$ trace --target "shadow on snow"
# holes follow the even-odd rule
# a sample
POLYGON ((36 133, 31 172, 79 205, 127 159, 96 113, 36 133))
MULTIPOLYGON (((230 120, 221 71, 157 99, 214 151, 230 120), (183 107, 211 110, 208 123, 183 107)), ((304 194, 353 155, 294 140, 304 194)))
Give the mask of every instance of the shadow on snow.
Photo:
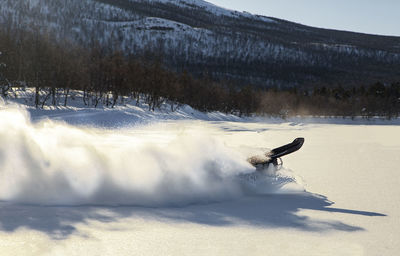
POLYGON ((363 231, 362 227, 353 226, 336 220, 321 220, 298 214, 299 210, 311 210, 364 216, 364 217, 387 216, 379 213, 346 209, 330 208, 333 203, 323 196, 309 193, 300 194, 276 194, 241 198, 233 201, 205 204, 199 204, 169 207, 152 207, 154 208, 127 205, 121 206, 88 205, 82 206, 54 206, 18 205, 5 202, 0 203, 0 230, 6 232, 13 232, 20 228, 25 228, 45 233, 53 239, 64 239, 73 234, 80 234, 74 224, 96 221, 107 223, 121 221, 125 218, 133 217, 175 223, 187 222, 213 226, 222 226, 245 225, 254 226, 258 228, 288 228, 311 232, 342 231, 346 232, 363 231))

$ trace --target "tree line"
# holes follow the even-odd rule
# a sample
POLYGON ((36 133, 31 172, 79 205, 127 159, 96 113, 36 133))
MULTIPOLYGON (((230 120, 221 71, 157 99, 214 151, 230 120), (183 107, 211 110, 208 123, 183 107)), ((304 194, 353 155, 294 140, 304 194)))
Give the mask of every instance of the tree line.
POLYGON ((33 104, 38 108, 48 105, 68 105, 72 90, 79 90, 83 92, 83 103, 87 106, 96 107, 103 104, 111 108, 128 96, 148 105, 149 110, 155 110, 163 104, 169 104, 172 112, 184 103, 202 111, 218 111, 240 115, 248 115, 256 113, 261 115, 286 116, 302 114, 313 115, 346 116, 363 116, 368 117, 378 115, 390 118, 400 116, 400 82, 389 85, 378 83, 350 88, 317 86, 313 89, 262 89, 251 86, 237 86, 234 81, 214 81, 206 73, 199 77, 187 72, 178 73, 165 66, 159 56, 145 56, 127 55, 120 51, 116 51, 106 48, 95 42, 87 49, 68 42, 61 42, 50 35, 33 30, 29 32, 21 29, 9 29, 0 27, 0 92, 3 97, 7 97, 12 87, 31 87, 35 89, 33 104))
POLYGON ((380 82, 376 82, 366 86, 362 85, 350 88, 346 88, 340 85, 327 87, 325 86, 315 87, 311 90, 299 90, 295 88, 283 90, 270 89, 262 94, 258 109, 259 114, 266 114, 283 117, 299 115, 326 116, 360 117, 369 118, 376 116, 383 117, 390 119, 399 117, 400 113, 400 82, 389 84, 384 84, 380 82))
POLYGON ((2 97, 7 97, 11 87, 31 87, 35 89, 34 104, 37 108, 47 105, 62 105, 67 106, 71 90, 82 90, 84 105, 96 107, 103 102, 106 106, 114 107, 118 100, 123 100, 122 96, 128 96, 148 104, 150 110, 154 110, 164 103, 171 105, 171 110, 175 110, 179 105, 187 104, 201 111, 219 111, 243 114, 249 114, 255 111, 255 105, 250 109, 250 104, 237 104, 240 102, 251 101, 252 96, 249 97, 249 87, 240 88, 227 83, 225 84, 215 82, 208 78, 197 79, 187 72, 178 74, 165 68, 160 60, 153 56, 149 62, 145 56, 124 55, 121 51, 113 51, 95 42, 88 50, 67 42, 60 43, 49 35, 42 35, 38 31, 30 32, 19 30, 0 30, 0 84, 2 97), (57 101, 62 93, 63 102, 57 101))

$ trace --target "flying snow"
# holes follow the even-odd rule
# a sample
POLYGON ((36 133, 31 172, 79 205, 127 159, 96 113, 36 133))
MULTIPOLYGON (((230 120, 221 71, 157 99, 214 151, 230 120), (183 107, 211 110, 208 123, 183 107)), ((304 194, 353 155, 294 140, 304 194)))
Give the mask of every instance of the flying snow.
MULTIPOLYGON (((15 107, 0 108, 0 200, 12 202, 57 205, 95 204, 158 206, 163 205, 179 205, 189 203, 198 203, 222 200, 242 196, 247 193, 239 177, 255 181, 255 176, 251 176, 255 169, 246 161, 246 157, 240 151, 226 145, 213 128, 184 122, 178 125, 156 124, 113 130, 77 127, 49 120, 45 120, 38 123, 32 123, 28 114, 25 110, 15 107)), ((260 179, 264 188, 280 182, 276 175, 268 180, 260 179)), ((258 182, 249 182, 253 192, 258 182)), ((293 179, 289 180, 283 179, 285 183, 293 183, 293 179)))

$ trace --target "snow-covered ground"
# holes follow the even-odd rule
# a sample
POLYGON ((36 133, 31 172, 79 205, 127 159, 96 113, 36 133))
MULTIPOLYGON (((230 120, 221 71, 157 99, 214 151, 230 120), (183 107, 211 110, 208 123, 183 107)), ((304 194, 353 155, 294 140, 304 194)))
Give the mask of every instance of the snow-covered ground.
POLYGON ((120 106, 115 109, 90 109, 77 106, 45 110, 25 109, 20 106, 2 105, 0 114, 0 255, 396 255, 400 250, 400 185, 400 152, 399 121, 353 121, 345 119, 243 119, 218 113, 202 114, 187 107, 170 114, 166 109, 153 113, 135 105, 120 106), (262 176, 250 176, 255 169, 245 161, 251 155, 292 141, 296 137, 306 137, 306 142, 300 151, 284 158, 284 168, 275 173, 271 171, 262 176))

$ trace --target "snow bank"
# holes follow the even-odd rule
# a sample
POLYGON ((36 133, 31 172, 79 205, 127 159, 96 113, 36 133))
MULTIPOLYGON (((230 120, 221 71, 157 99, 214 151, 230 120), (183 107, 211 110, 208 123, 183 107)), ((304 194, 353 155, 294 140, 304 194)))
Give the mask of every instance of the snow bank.
POLYGON ((71 90, 67 108, 63 106, 64 97, 60 95, 57 106, 46 105, 42 108, 34 108, 35 88, 11 88, 8 96, 5 101, 0 96, 0 106, 4 105, 17 107, 26 109, 29 113, 30 119, 35 122, 46 119, 50 119, 65 122, 71 125, 87 126, 112 129, 117 128, 126 127, 142 123, 156 123, 162 120, 193 120, 216 121, 241 121, 244 119, 235 115, 218 112, 209 112, 207 113, 196 110, 187 105, 175 106, 174 111, 171 111, 171 107, 169 103, 163 102, 161 106, 153 111, 149 110, 148 104, 144 103, 144 98, 138 102, 130 97, 119 97, 124 99, 122 104, 119 100, 113 108, 105 106, 104 102, 96 108, 91 105, 88 106, 83 103, 83 91, 71 90))

